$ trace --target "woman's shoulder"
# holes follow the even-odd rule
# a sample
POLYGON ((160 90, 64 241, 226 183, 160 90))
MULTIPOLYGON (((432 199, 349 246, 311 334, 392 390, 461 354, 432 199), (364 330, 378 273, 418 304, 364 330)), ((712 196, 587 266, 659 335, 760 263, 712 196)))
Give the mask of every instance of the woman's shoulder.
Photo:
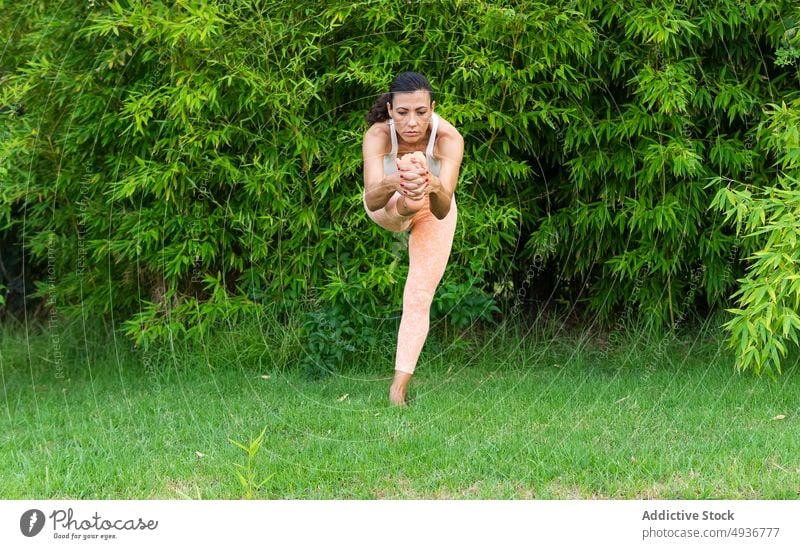
POLYGON ((365 151, 371 151, 370 154, 387 154, 391 149, 391 141, 389 133, 389 125, 388 120, 374 123, 365 132, 362 147, 365 151))
POLYGON ((366 131, 364 135, 364 139, 389 139, 389 121, 387 120, 385 121, 377 122, 371 125, 366 131))
POLYGON ((462 137, 460 133, 457 128, 441 116, 437 114, 439 121, 437 132, 437 138, 454 139, 461 139, 462 137))

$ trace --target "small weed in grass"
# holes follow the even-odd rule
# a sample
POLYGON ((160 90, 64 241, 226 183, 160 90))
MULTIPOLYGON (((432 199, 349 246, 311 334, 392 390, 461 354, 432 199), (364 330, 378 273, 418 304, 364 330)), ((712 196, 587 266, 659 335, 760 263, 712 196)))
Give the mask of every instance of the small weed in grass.
POLYGON ((266 433, 267 427, 265 427, 256 439, 250 439, 247 445, 236 441, 229 438, 229 441, 243 451, 246 459, 244 464, 237 463, 233 465, 233 469, 244 489, 244 498, 250 500, 275 474, 274 472, 261 481, 256 483, 256 474, 254 468, 256 455, 260 449, 266 433))

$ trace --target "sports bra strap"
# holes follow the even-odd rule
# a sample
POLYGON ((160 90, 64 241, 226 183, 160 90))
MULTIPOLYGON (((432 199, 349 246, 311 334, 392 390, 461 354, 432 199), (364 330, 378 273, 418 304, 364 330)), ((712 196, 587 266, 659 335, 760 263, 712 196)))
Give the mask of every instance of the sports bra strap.
POLYGON ((392 147, 390 154, 392 155, 396 155, 398 150, 398 143, 393 119, 390 117, 390 132, 392 147))
POLYGON ((432 117, 433 121, 432 125, 432 129, 427 148, 426 155, 430 157, 433 156, 434 143, 438 126, 439 118, 437 114, 433 112, 432 117))

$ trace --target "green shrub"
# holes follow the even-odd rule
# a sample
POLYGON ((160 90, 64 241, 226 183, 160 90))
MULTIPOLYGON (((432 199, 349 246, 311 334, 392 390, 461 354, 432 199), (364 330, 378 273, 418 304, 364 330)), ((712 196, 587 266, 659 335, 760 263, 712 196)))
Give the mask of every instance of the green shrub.
POLYGON ((739 286, 733 297, 738 299, 738 307, 727 309, 735 316, 724 325, 730 332, 729 344, 736 350, 737 358, 736 366, 739 370, 752 369, 757 373, 765 371, 772 377, 781 372, 781 359, 786 357, 789 340, 797 346, 800 327, 800 221, 800 93, 795 93, 789 104, 771 104, 766 111, 766 118, 759 127, 760 139, 776 159, 781 170, 777 180, 764 185, 730 181, 716 194, 714 206, 725 211, 727 219, 735 219, 736 229, 752 251, 746 276, 738 280, 739 286))
POLYGON ((302 330, 304 356, 301 361, 305 372, 311 377, 318 377, 335 372, 340 368, 342 364, 356 349, 353 343, 358 334, 355 323, 348 311, 343 311, 340 306, 335 305, 331 307, 306 313, 305 321, 302 330))
POLYGON ((537 265, 530 285, 568 307, 609 321, 630 309, 660 325, 675 326, 697 305, 724 306, 744 272, 737 259, 756 250, 757 239, 739 238, 722 213, 706 214, 730 179, 764 190, 781 177, 769 159, 762 106, 786 99, 796 88, 796 3, 785 0, 750 2, 731 0, 653 4, 644 0, 544 3, 463 1, 417 2, 378 0, 363 3, 310 1, 113 0, 82 3, 0 3, 0 28, 8 46, 0 60, 3 137, 0 143, 0 217, 25 228, 26 258, 40 271, 50 261, 55 277, 37 280, 37 297, 49 296, 63 315, 106 314, 125 320, 125 333, 143 345, 179 334, 193 338, 210 327, 269 304, 289 309, 309 302, 352 307, 333 316, 356 316, 400 306, 407 266, 392 250, 393 236, 370 221, 361 207, 363 113, 400 70, 426 73, 437 91, 437 110, 465 135, 466 151, 457 196, 460 215, 453 252, 433 311, 459 326, 490 321, 497 308, 516 298, 532 265, 537 265))

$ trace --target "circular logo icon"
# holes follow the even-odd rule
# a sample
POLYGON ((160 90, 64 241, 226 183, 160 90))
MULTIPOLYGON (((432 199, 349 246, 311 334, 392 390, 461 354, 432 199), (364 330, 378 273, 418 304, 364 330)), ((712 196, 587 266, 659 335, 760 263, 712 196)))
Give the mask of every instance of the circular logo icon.
POLYGON ((27 537, 33 537, 40 533, 45 523, 45 515, 41 510, 35 509, 31 509, 24 512, 20 519, 20 529, 23 535, 27 537))

